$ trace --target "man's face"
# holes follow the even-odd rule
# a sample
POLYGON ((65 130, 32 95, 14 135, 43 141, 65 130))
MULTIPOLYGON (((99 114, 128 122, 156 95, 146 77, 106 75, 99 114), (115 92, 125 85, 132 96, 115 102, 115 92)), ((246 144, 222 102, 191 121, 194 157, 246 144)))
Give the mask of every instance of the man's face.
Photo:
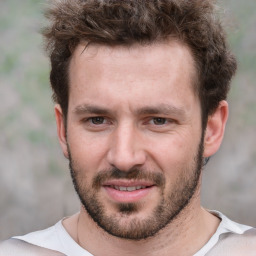
POLYGON ((75 51, 70 64, 70 91, 67 124, 67 149, 73 180, 82 204, 89 214, 98 225, 112 235, 129 239, 142 239, 153 235, 173 220, 184 208, 194 194, 197 187, 201 169, 203 145, 203 139, 201 125, 200 103, 194 92, 193 83, 196 74, 191 54, 186 47, 176 42, 158 43, 149 46, 113 47, 91 45, 86 50, 82 44, 75 51))

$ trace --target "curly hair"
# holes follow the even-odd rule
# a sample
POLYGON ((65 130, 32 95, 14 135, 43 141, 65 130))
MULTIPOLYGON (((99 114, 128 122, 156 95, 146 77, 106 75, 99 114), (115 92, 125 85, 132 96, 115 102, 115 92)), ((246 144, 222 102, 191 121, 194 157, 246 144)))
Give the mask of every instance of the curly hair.
POLYGON ((198 75, 195 85, 195 90, 199 97, 202 111, 202 122, 204 128, 208 118, 218 106, 220 101, 226 99, 232 77, 236 70, 236 59, 228 49, 225 33, 217 14, 213 0, 115 0, 57 0, 46 10, 45 15, 50 21, 49 25, 42 32, 46 42, 46 47, 51 60, 51 70, 50 79, 53 91, 53 98, 62 108, 65 117, 67 116, 69 87, 69 79, 68 68, 73 51, 80 42, 103 44, 112 46, 117 45, 148 44, 173 38, 187 45, 190 49, 195 61, 198 75))

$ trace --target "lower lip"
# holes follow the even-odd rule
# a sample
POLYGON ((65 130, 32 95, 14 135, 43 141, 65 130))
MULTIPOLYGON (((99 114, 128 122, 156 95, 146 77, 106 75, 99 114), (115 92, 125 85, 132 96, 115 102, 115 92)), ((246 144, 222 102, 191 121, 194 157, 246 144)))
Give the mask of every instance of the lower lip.
POLYGON ((121 203, 129 203, 138 201, 142 199, 148 195, 154 188, 154 186, 149 187, 132 191, 120 191, 108 186, 104 186, 104 188, 110 198, 114 201, 121 203))

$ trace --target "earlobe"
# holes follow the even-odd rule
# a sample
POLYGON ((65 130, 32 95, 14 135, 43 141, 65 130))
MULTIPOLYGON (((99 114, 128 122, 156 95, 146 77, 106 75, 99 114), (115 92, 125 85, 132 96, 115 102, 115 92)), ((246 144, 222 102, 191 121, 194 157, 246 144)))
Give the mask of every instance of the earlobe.
POLYGON ((66 136, 66 130, 65 121, 62 110, 59 104, 56 104, 55 107, 55 116, 57 128, 57 132, 59 141, 64 155, 66 158, 70 158, 68 156, 68 152, 66 136))
POLYGON ((208 117, 207 127, 206 128, 204 140, 204 157, 209 157, 216 153, 218 150, 222 142, 224 136, 225 128, 228 117, 228 103, 225 101, 221 101, 218 107, 214 113, 212 115, 208 117))

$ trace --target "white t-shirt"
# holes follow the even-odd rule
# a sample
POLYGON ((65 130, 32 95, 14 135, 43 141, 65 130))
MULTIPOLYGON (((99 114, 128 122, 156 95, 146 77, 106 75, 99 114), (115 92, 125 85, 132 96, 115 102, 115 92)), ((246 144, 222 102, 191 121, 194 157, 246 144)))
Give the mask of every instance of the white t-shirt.
MULTIPOLYGON (((45 248, 53 250, 58 251, 68 256, 93 256, 93 255, 78 245, 67 232, 62 224, 62 221, 60 221, 53 226, 44 230, 33 232, 23 236, 13 237, 19 239, 32 244, 45 248)), ((215 215, 221 219, 219 226, 215 233, 207 243, 195 254, 192 256, 203 256, 207 253, 218 243, 220 235, 226 233, 242 234, 248 230, 252 228, 245 225, 239 224, 229 219, 221 213, 216 211, 211 211, 211 213, 215 215)))

